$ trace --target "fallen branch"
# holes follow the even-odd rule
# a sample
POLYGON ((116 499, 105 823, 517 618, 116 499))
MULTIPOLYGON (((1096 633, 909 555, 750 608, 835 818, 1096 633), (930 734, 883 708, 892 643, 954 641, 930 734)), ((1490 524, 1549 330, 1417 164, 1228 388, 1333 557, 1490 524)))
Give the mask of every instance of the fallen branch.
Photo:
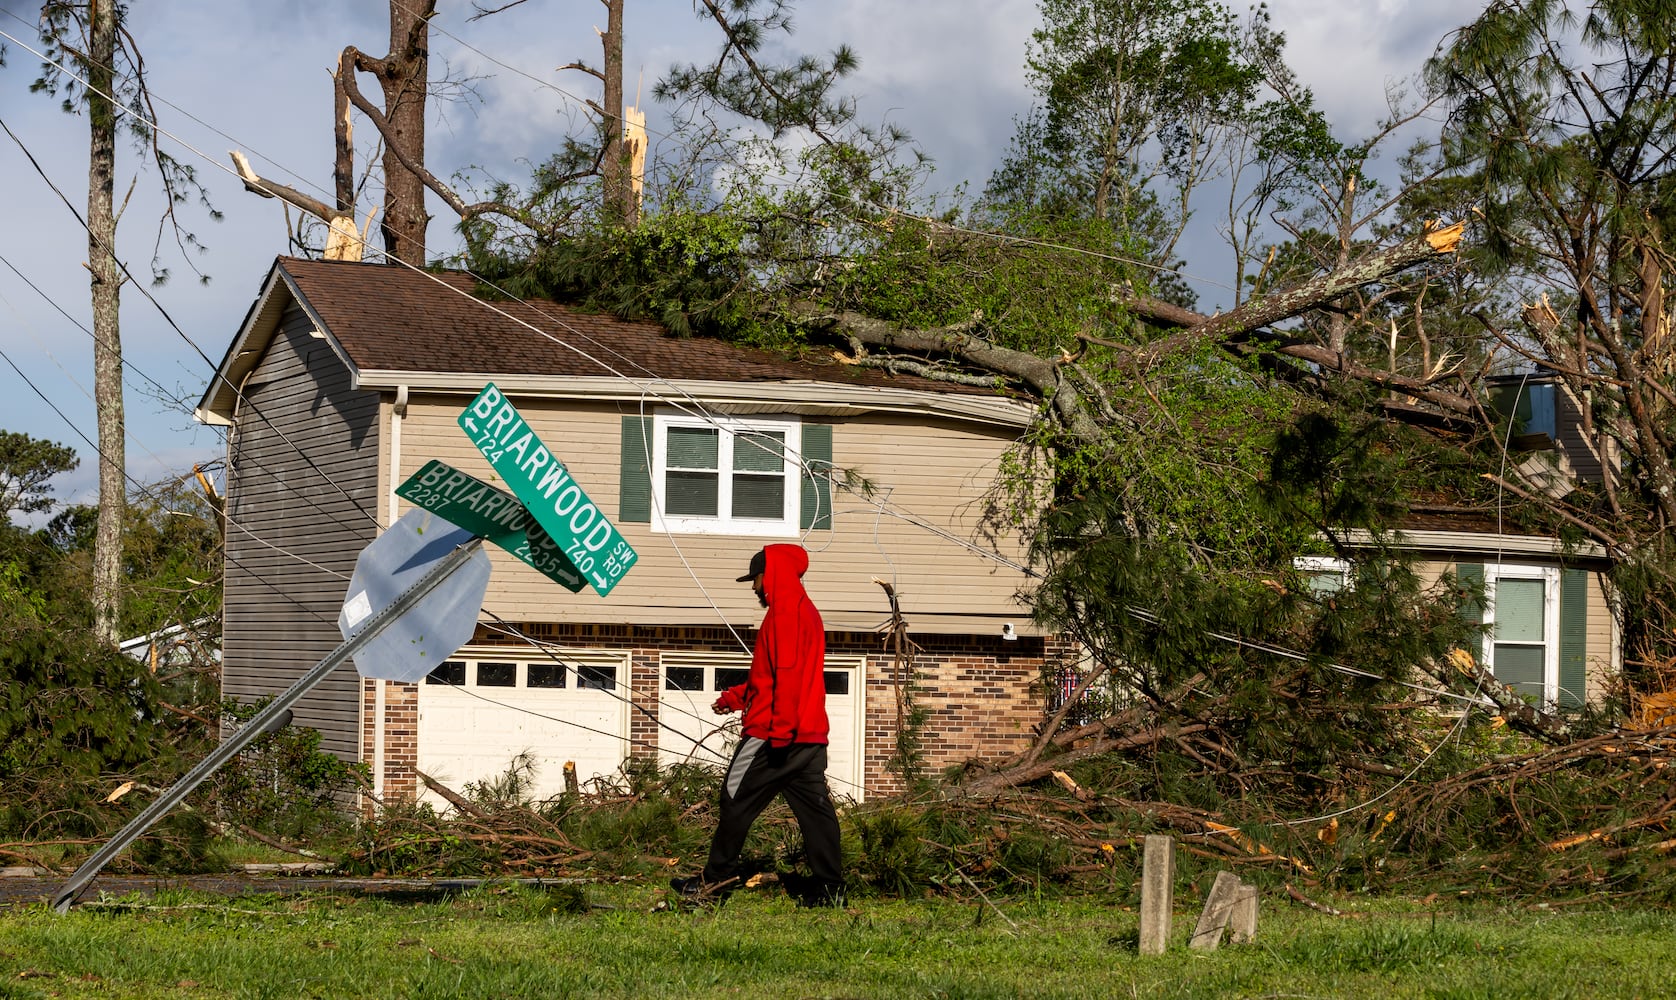
POLYGON ((485 811, 461 795, 427 774, 416 769, 415 772, 428 789, 439 795, 457 810, 463 814, 481 819, 488 815, 485 811))
POLYGON ((1313 900, 1303 894, 1290 883, 1285 883, 1285 889, 1290 898, 1318 912, 1337 917, 1356 917, 1362 915, 1349 913, 1342 911, 1330 906, 1313 900))

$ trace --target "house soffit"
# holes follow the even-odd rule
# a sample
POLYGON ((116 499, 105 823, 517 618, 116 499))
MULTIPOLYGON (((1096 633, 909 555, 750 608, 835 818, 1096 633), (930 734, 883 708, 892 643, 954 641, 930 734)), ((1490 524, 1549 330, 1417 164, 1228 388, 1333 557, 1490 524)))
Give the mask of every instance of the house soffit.
POLYGON ((518 399, 605 402, 644 412, 648 417, 661 408, 697 404, 715 412, 732 415, 787 413, 810 417, 833 418, 883 413, 942 418, 1017 429, 1027 426, 1035 415, 1035 408, 1013 399, 964 395, 946 397, 922 391, 846 385, 811 381, 637 380, 633 378, 475 374, 369 370, 357 372, 356 388, 392 392, 405 385, 411 394, 461 396, 461 406, 490 382, 518 399))

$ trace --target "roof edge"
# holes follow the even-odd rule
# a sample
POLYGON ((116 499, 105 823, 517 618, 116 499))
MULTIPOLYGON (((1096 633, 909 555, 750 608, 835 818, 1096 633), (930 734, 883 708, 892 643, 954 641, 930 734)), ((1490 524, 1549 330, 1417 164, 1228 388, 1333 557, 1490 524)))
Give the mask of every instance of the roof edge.
POLYGON ((349 355, 309 303, 284 267, 284 258, 278 258, 273 264, 257 298, 252 304, 194 411, 194 418, 201 423, 213 426, 228 426, 232 424, 244 380, 263 358, 284 314, 286 301, 295 302, 309 317, 315 328, 350 373, 353 387, 360 374, 349 355))
POLYGON ((814 381, 638 380, 633 377, 438 373, 401 370, 360 370, 356 388, 393 391, 404 384, 410 392, 476 395, 488 381, 510 394, 548 399, 569 399, 680 402, 684 396, 710 404, 736 403, 754 406, 765 403, 850 407, 858 412, 890 411, 934 415, 986 424, 1023 428, 1034 419, 1036 408, 1014 399, 966 394, 943 395, 919 390, 814 381))
MULTIPOLYGON (((1604 546, 1592 541, 1568 546, 1556 537, 1410 529, 1394 531, 1391 535, 1399 547, 1422 551, 1454 552, 1498 556, 1512 555, 1599 560, 1609 559, 1604 546)), ((1345 533, 1346 540, 1354 547, 1373 544, 1373 534, 1361 528, 1345 533)))

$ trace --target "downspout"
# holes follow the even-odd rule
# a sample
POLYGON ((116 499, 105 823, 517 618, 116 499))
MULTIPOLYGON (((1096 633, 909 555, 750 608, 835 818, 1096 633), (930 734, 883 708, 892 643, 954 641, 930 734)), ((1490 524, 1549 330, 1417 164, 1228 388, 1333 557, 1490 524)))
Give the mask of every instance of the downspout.
MULTIPOLYGON (((391 412, 389 442, 389 491, 387 497, 387 514, 385 526, 393 525, 398 517, 398 497, 395 490, 401 481, 401 429, 408 407, 409 389, 405 383, 397 386, 391 412)), ((386 757, 386 690, 388 681, 374 679, 373 788, 373 793, 380 802, 385 799, 386 757)))

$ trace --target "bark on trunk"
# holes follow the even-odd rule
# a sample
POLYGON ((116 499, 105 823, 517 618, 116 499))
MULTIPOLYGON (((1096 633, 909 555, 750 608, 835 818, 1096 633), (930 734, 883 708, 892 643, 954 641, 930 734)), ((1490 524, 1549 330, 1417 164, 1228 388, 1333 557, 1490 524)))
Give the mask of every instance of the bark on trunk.
POLYGON ((1432 230, 1396 246, 1375 252, 1331 272, 1309 280, 1299 285, 1250 302, 1229 312, 1212 317, 1181 332, 1154 342, 1137 352, 1136 359, 1146 364, 1191 343, 1222 339, 1288 319, 1333 300, 1364 284, 1377 281, 1428 260, 1453 252, 1465 227, 1458 223, 1445 228, 1432 230))
POLYGON ((118 641, 125 486, 124 415, 119 317, 119 296, 122 279, 114 252, 117 219, 114 211, 115 109, 105 95, 111 93, 117 29, 115 0, 97 0, 89 5, 90 38, 87 94, 90 130, 88 217, 92 315, 94 334, 94 389, 99 447, 99 500, 93 566, 94 634, 99 641, 114 647, 118 641))
POLYGON ((637 209, 631 183, 631 168, 626 144, 624 140, 623 47, 623 0, 603 0, 608 12, 607 29, 601 36, 603 51, 603 153, 601 163, 604 206, 607 221, 632 228, 636 224, 637 209))
POLYGON ((428 80, 428 21, 435 11, 435 0, 413 5, 396 2, 390 3, 390 53, 375 70, 384 95, 386 151, 383 160, 385 199, 382 227, 387 251, 398 261, 421 268, 426 264, 426 232, 425 183, 405 162, 423 162, 425 147, 425 117, 428 80))

